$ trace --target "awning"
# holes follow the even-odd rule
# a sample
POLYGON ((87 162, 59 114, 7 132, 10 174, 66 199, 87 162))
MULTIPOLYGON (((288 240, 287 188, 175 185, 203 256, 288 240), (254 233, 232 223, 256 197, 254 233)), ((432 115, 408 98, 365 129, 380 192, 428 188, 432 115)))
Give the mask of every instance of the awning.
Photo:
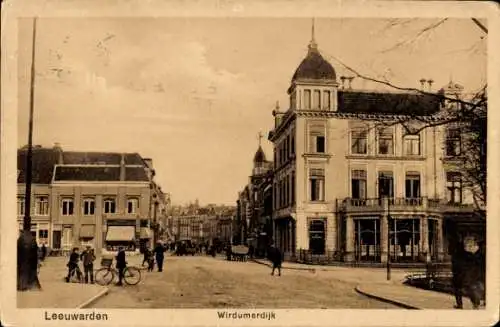
POLYGON ((106 241, 130 241, 134 240, 135 236, 135 227, 133 226, 108 226, 108 230, 106 236, 106 241))
POLYGON ((145 227, 141 227, 140 230, 140 238, 143 239, 150 239, 151 237, 151 232, 150 228, 145 227))
POLYGON ((95 225, 82 225, 80 229, 80 238, 94 238, 95 234, 95 225))

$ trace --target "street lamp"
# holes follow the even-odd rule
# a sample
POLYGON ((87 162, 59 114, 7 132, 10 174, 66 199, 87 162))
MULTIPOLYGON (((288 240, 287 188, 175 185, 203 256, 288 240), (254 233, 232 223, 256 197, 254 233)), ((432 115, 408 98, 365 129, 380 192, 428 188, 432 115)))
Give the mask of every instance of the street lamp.
POLYGON ((34 101, 35 65, 35 58, 36 24, 37 20, 35 16, 33 24, 32 55, 30 85, 30 102, 28 138, 28 146, 26 158, 25 175, 25 196, 23 224, 23 230, 17 241, 17 290, 22 291, 26 291, 35 288, 41 288, 38 278, 38 249, 35 238, 31 235, 31 196, 32 174, 33 137, 33 123, 34 101))

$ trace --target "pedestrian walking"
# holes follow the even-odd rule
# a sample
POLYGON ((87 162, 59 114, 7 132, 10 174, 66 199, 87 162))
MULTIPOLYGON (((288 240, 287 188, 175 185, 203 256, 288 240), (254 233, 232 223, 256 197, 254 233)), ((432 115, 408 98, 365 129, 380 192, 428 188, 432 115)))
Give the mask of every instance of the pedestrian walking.
POLYGON ((149 259, 152 254, 150 249, 149 249, 147 245, 144 249, 142 266, 144 267, 144 264, 148 264, 149 263, 149 259))
POLYGON ((158 272, 162 272, 163 268, 164 253, 166 250, 164 246, 158 241, 156 246, 154 250, 155 258, 156 256, 156 261, 158 268, 158 272))
POLYGON ((87 246, 86 250, 83 251, 80 257, 82 261, 84 269, 85 283, 89 283, 89 279, 91 284, 94 284, 93 267, 94 262, 96 258, 94 251, 90 246, 87 246))
POLYGON ((281 271, 282 261, 283 257, 281 251, 273 244, 272 243, 268 250, 268 258, 272 263, 272 270, 271 275, 274 276, 275 269, 278 269, 278 276, 281 276, 281 271))
POLYGON ((118 252, 116 258, 116 267, 118 271, 119 280, 117 284, 115 285, 121 286, 123 285, 122 281, 124 276, 124 268, 125 270, 127 264, 125 251, 123 247, 119 247, 118 252))
POLYGON ((154 270, 155 260, 154 256, 153 256, 152 252, 150 252, 150 256, 148 258, 148 272, 152 272, 154 270))
POLYGON ((47 248, 45 244, 46 243, 43 243, 41 249, 41 261, 44 261, 47 255, 47 248))
POLYGON ((69 260, 67 264, 68 270, 68 274, 66 278, 66 282, 69 282, 71 277, 72 277, 75 272, 79 275, 79 279, 81 277, 80 275, 81 273, 78 268, 79 255, 77 246, 71 252, 69 260))

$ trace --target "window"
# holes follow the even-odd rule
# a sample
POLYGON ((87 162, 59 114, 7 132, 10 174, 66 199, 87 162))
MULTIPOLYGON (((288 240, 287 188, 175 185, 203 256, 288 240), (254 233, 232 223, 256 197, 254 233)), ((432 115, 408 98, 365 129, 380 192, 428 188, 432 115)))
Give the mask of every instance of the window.
POLYGON ((324 169, 312 168, 310 171, 310 201, 324 201, 324 180, 325 178, 324 173, 324 169))
MULTIPOLYGON (((352 171, 351 182, 351 195, 352 199, 361 200, 362 200, 366 199, 367 195, 367 175, 365 170, 354 170, 352 171)), ((365 201, 356 201, 354 202, 358 202, 361 204, 365 201)))
POLYGON ((394 150, 393 143, 394 143, 393 136, 393 132, 391 129, 387 128, 385 129, 379 129, 378 134, 378 154, 386 155, 390 155, 394 154, 394 150))
POLYGON ((24 216, 25 212, 25 198, 23 197, 18 197, 17 200, 17 212, 19 216, 24 216))
POLYGON ((293 170, 291 177, 291 203, 294 204, 295 204, 295 173, 293 170))
POLYGON ((325 138, 323 130, 325 130, 323 126, 317 129, 310 132, 310 137, 309 141, 310 151, 312 153, 325 153, 325 138))
POLYGON ((420 173, 418 172, 407 172, 406 174, 405 185, 405 193, 406 203, 411 202, 408 204, 416 205, 420 204, 420 173))
POLYGON ((446 173, 447 183, 447 199, 448 203, 452 204, 456 203, 457 204, 462 203, 462 195, 463 197, 462 190, 462 177, 460 173, 458 172, 448 172, 446 173))
POLYGON ((311 91, 309 90, 304 90, 304 109, 310 109, 311 107, 311 91))
POLYGON ((367 154, 367 131, 365 130, 356 130, 351 132, 351 152, 354 154, 367 154))
POLYGON ((38 238, 41 239, 47 239, 48 237, 48 230, 44 229, 42 229, 38 231, 38 238))
POLYGON ((456 128, 452 128, 447 130, 446 141, 446 155, 449 156, 457 156, 461 154, 461 139, 460 130, 456 128))
POLYGON ((326 110, 330 109, 330 91, 324 91, 323 94, 323 109, 327 109, 326 110))
MULTIPOLYGON (((295 153, 295 138, 293 134, 292 133, 291 140, 291 154, 294 155, 295 153)), ((291 132, 294 133, 294 132, 295 131, 291 132)))
POLYGON ((323 136, 316 136, 316 152, 319 153, 325 153, 325 137, 323 136))
POLYGON ((104 213, 108 214, 117 212, 116 211, 116 203, 114 199, 111 199, 109 198, 104 200, 104 213))
POLYGON ((410 134, 408 134, 404 136, 403 141, 403 147, 404 155, 409 156, 416 156, 420 155, 420 135, 416 134, 417 135, 410 134))
POLYGON ((139 206, 139 200, 136 198, 129 198, 127 202, 127 213, 132 214, 138 213, 137 212, 137 210, 139 206))
POLYGON ((74 211, 74 206, 73 199, 69 198, 65 198, 63 199, 62 200, 62 215, 64 216, 73 215, 74 211))
POLYGON ((35 199, 35 215, 41 215, 45 216, 49 214, 49 203, 48 196, 37 196, 35 199))
POLYGON ((321 95, 320 90, 314 90, 313 97, 313 109, 320 109, 321 105, 321 95))
POLYGON ((387 197, 392 198, 394 195, 394 191, 393 176, 392 172, 379 172, 378 180, 379 192, 379 198, 383 198, 387 197))
POLYGON ((85 198, 83 202, 83 214, 86 216, 91 216, 95 214, 95 200, 92 198, 85 198))

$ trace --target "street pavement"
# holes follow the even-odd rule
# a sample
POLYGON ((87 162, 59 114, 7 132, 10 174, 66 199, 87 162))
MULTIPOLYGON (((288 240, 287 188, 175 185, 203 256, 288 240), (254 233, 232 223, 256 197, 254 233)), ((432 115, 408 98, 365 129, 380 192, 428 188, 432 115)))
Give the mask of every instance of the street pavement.
MULTIPOLYGON (((271 268, 250 261, 244 262, 228 262, 222 257, 215 258, 204 256, 185 257, 167 256, 163 272, 144 272, 144 280, 136 286, 112 286, 108 294, 92 304, 93 308, 330 308, 394 309, 399 307, 392 304, 379 301, 360 294, 354 290, 360 279, 342 279, 334 273, 319 271, 284 269, 281 277, 270 275, 271 268)), ((351 272, 357 268, 351 268, 351 272)))
POLYGON ((79 308, 86 307, 99 297, 107 293, 108 288, 94 284, 66 283, 63 278, 67 275, 67 269, 66 265, 68 257, 48 257, 42 264, 39 275, 39 279, 42 289, 40 290, 32 290, 24 292, 17 292, 17 304, 18 308, 79 308))

